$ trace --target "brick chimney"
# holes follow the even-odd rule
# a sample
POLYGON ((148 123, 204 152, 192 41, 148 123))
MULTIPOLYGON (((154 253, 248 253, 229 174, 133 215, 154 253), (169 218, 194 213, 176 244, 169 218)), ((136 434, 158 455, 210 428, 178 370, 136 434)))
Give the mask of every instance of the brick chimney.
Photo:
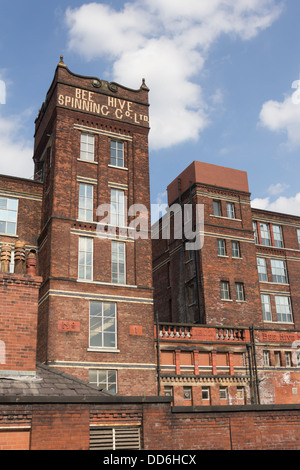
MULTIPOLYGON (((38 316, 38 296, 42 278, 37 276, 26 273, 24 250, 23 244, 19 244, 15 249, 17 260, 15 271, 19 271, 12 274, 9 273, 9 268, 11 247, 6 245, 1 247, 0 298, 0 377, 7 376, 17 377, 20 376, 35 376, 36 368, 37 314, 38 316)), ((29 272, 35 273, 35 265, 34 254, 31 253, 29 261, 30 268, 29 272)))

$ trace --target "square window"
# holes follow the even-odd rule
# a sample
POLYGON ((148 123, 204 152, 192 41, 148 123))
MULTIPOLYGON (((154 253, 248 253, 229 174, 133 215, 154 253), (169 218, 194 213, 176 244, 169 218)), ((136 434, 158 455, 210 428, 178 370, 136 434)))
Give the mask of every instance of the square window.
POLYGON ((192 387, 183 387, 183 394, 184 400, 188 400, 191 401, 192 399, 192 387))
POLYGON ((287 277, 286 266, 285 261, 281 260, 277 260, 271 259, 271 266, 273 282, 286 284, 288 281, 287 282, 287 277))
POLYGON ((202 400, 210 400, 210 391, 209 387, 202 387, 202 400))
POLYGON ((164 389, 164 396, 173 397, 173 387, 171 386, 165 386, 164 389))
POLYGON ((275 296, 275 301, 277 317, 277 321, 280 322, 292 323, 293 320, 292 315, 291 304, 290 297, 284 296, 275 296))
POLYGON ((228 395, 228 388, 226 387, 220 387, 220 399, 223 399, 221 400, 226 399, 227 401, 228 395))
POLYGON ((114 370, 96 370, 93 369, 89 370, 89 383, 90 383, 100 388, 100 389, 108 391, 113 393, 117 393, 117 372, 114 370))
POLYGON ((18 199, 8 198, 4 197, 0 197, 0 233, 11 235, 16 235, 17 220, 18 214, 18 199))

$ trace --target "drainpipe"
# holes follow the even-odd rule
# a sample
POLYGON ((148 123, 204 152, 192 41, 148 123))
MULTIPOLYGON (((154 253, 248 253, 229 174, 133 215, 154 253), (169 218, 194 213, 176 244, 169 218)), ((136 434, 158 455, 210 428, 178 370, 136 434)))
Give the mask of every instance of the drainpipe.
POLYGON ((161 393, 161 389, 160 378, 161 380, 160 373, 160 353, 159 334, 159 329, 158 316, 158 312, 156 312, 156 323, 157 349, 157 371, 158 389, 158 395, 159 397, 161 393))
POLYGON ((255 344, 254 329, 254 325, 252 325, 251 329, 250 327, 251 342, 253 354, 252 356, 253 358, 254 374, 254 378, 256 397, 256 403, 259 404, 260 404, 260 399, 259 384, 257 367, 256 350, 255 344))

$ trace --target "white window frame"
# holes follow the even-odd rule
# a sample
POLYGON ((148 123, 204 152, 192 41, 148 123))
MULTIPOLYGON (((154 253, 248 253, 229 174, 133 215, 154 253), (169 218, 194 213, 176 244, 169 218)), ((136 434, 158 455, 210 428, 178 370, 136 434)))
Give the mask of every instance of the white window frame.
POLYGON ((261 300, 263 315, 263 320, 266 321, 271 322, 272 320, 272 313, 270 299, 270 295, 266 294, 261 294, 261 300))
POLYGON ((94 301, 90 301, 89 326, 89 347, 94 350, 111 351, 117 349, 117 307, 115 302, 94 301), (98 310, 97 313, 92 313, 93 308, 94 309, 98 310), (97 341, 93 340, 97 334, 97 341), (107 339, 111 338, 110 341, 106 341, 107 339))
POLYGON ((261 282, 268 282, 267 268, 266 264, 266 260, 265 258, 257 257, 257 265, 259 280, 261 282))
POLYGON ((111 147, 110 153, 111 157, 110 162, 111 166, 114 166, 120 168, 124 168, 125 164, 125 147, 124 142, 123 142, 111 139, 111 147))
POLYGON ((275 302, 277 317, 277 322, 286 323, 293 323, 293 318, 291 305, 291 301, 290 297, 286 296, 275 296, 275 302))
POLYGON ((111 244, 111 275, 112 283, 122 284, 126 284, 126 242, 112 241, 111 244), (121 268, 123 265, 123 274, 121 268))
POLYGON ((92 281, 93 279, 93 237, 79 237, 78 246, 78 279, 83 280, 92 281), (90 275, 87 274, 90 270, 90 275))
POLYGON ((220 399, 228 400, 228 387, 224 386, 221 386, 219 389, 220 399))
POLYGON ((79 183, 79 190, 78 213, 78 219, 84 221, 93 221, 93 198, 94 194, 93 189, 94 191, 93 185, 85 183, 79 183))
POLYGON ((244 284, 242 283, 235 283, 235 287, 236 299, 237 301, 244 302, 245 300, 245 295, 244 284))
POLYGON ((111 225, 118 227, 125 227, 125 191, 114 188, 111 188, 111 208, 110 221, 111 225))
POLYGON ((230 202, 227 202, 226 205, 227 214, 227 218, 235 219, 235 208, 234 203, 230 202))
POLYGON ((241 258, 240 247, 240 243, 236 241, 231 241, 232 253, 232 257, 235 258, 241 258))
POLYGON ((95 157, 95 137, 93 134, 85 133, 81 133, 80 140, 80 158, 81 160, 90 161, 94 161, 95 157))
POLYGON ((19 204, 19 200, 15 198, 12 198, 4 196, 0 196, 0 228, 0 233, 7 235, 11 235, 15 236, 17 233, 17 224, 19 204), (3 228, 5 230, 1 230, 3 228))
POLYGON ((269 224, 261 222, 259 224, 260 228, 261 240, 261 244, 265 246, 271 246, 271 242, 270 229, 269 224))
POLYGON ((271 363, 270 362, 270 351, 268 350, 264 350, 263 353, 263 365, 267 367, 270 367, 271 363))
POLYGON ((208 386, 206 387, 202 387, 201 394, 201 396, 202 400, 209 401, 210 399, 210 387, 208 386), (203 395, 207 394, 207 396, 206 397, 203 395))
POLYGON ((283 239, 282 228, 280 225, 274 225, 274 224, 272 225, 274 241, 275 247, 280 247, 278 248, 284 247, 283 239))
POLYGON ((288 282, 286 266, 286 264, 284 260, 270 259, 271 265, 272 279, 274 283, 287 284, 288 282))
POLYGON ((218 256, 226 256, 226 243, 225 239, 217 239, 218 256))
POLYGON ((117 393, 117 370, 105 369, 90 369, 89 372, 89 382, 99 388, 103 386, 103 389, 112 393, 117 393))
POLYGON ((221 281, 221 300, 231 300, 230 293, 230 286, 228 281, 221 281))

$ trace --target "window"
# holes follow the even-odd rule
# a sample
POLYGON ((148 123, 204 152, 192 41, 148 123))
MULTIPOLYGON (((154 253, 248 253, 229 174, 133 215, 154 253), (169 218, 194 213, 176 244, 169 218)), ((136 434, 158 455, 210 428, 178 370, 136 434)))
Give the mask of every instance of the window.
POLYGON ((281 365, 281 355, 280 351, 274 351, 275 365, 275 367, 281 367, 282 363, 281 365))
POLYGON ((218 256, 226 256, 226 244, 224 239, 219 239, 217 240, 218 256))
POLYGON ((233 218, 234 220, 235 216, 235 208, 233 203, 227 202, 227 206, 226 204, 227 210, 227 217, 229 218, 233 218))
POLYGON ((262 308, 263 314, 263 320, 266 321, 272 321, 272 317, 270 300, 270 296, 268 295, 262 294, 261 297, 262 308))
POLYGON ((245 299, 244 288, 244 284, 242 283, 235 283, 236 299, 238 301, 244 301, 245 299))
POLYGON ((90 301, 90 347, 103 348, 116 348, 116 304, 110 302, 90 301))
POLYGON ((228 388, 226 387, 220 387, 220 399, 226 399, 227 401, 228 395, 228 388))
POLYGON ((272 259, 271 261, 271 265, 272 275, 273 282, 286 284, 287 282, 286 266, 284 261, 282 260, 276 260, 272 259))
POLYGON ((245 398, 245 391, 244 387, 237 387, 237 399, 240 399, 244 400, 245 398))
POLYGON ((253 226, 254 238, 255 244, 258 244, 258 239, 257 226, 257 222, 253 222, 253 226))
POLYGON ((79 207, 78 216, 79 220, 88 221, 93 221, 93 185, 87 184, 79 184, 79 207))
POLYGON ((115 226, 122 227, 126 226, 125 225, 125 196, 124 191, 113 189, 111 189, 111 224, 115 226))
POLYGON ((293 321, 292 318, 292 313, 291 306, 290 297, 284 296, 275 296, 275 301, 277 317, 277 321, 280 322, 286 322, 290 323, 293 321))
POLYGON ((102 389, 102 390, 106 390, 110 392, 117 393, 117 372, 113 370, 90 370, 89 373, 89 383, 90 383, 102 389))
POLYGON ((0 233, 12 235, 16 235, 17 220, 18 210, 18 199, 8 198, 4 197, 0 197, 0 233))
POLYGON ((83 280, 92 280, 93 276, 93 239, 89 237, 79 237, 79 251, 78 274, 78 279, 83 280))
POLYGON ((120 242, 112 241, 112 282, 115 283, 125 284, 126 282, 125 265, 125 244, 124 242, 120 242))
POLYGON ((300 248, 300 229, 297 229, 297 233, 298 245, 299 250, 300 248))
POLYGON ((124 167, 124 144, 125 143, 112 140, 111 143, 111 165, 119 167, 124 167))
POLYGON ((88 134, 81 134, 80 151, 80 159, 90 161, 94 161, 94 135, 88 134))
POLYGON ((210 400, 210 391, 209 387, 202 387, 202 400, 210 400))
POLYGON ((230 300, 230 295, 229 282, 227 281, 221 281, 221 299, 224 300, 230 300))
POLYGON ((284 245, 283 243, 282 230, 281 226, 277 225, 274 225, 272 226, 273 230, 274 241, 275 247, 283 247, 284 245))
POLYGON ((267 282, 268 281, 266 264, 266 260, 263 258, 257 258, 257 267, 258 271, 259 281, 263 282, 267 282))
POLYGON ((292 365, 292 357, 291 352, 286 351, 285 354, 285 359, 286 367, 291 367, 292 365))
POLYGON ((164 396, 172 397, 173 395, 173 387, 171 386, 164 386, 164 396))
POLYGON ((263 362, 264 366, 269 367, 270 365, 270 352, 266 350, 264 350, 263 353, 263 362))
POLYGON ((192 387, 183 387, 183 394, 184 400, 192 400, 192 387))
POLYGON ((213 214, 216 216, 220 216, 222 215, 221 210, 221 201, 215 200, 213 202, 213 214))
POLYGON ((271 246, 271 242, 269 225, 265 223, 261 223, 259 224, 261 236, 261 244, 267 246, 271 246))
POLYGON ((231 242, 232 252, 232 257, 236 258, 240 258, 241 257, 240 252, 240 246, 239 242, 233 241, 231 242))

